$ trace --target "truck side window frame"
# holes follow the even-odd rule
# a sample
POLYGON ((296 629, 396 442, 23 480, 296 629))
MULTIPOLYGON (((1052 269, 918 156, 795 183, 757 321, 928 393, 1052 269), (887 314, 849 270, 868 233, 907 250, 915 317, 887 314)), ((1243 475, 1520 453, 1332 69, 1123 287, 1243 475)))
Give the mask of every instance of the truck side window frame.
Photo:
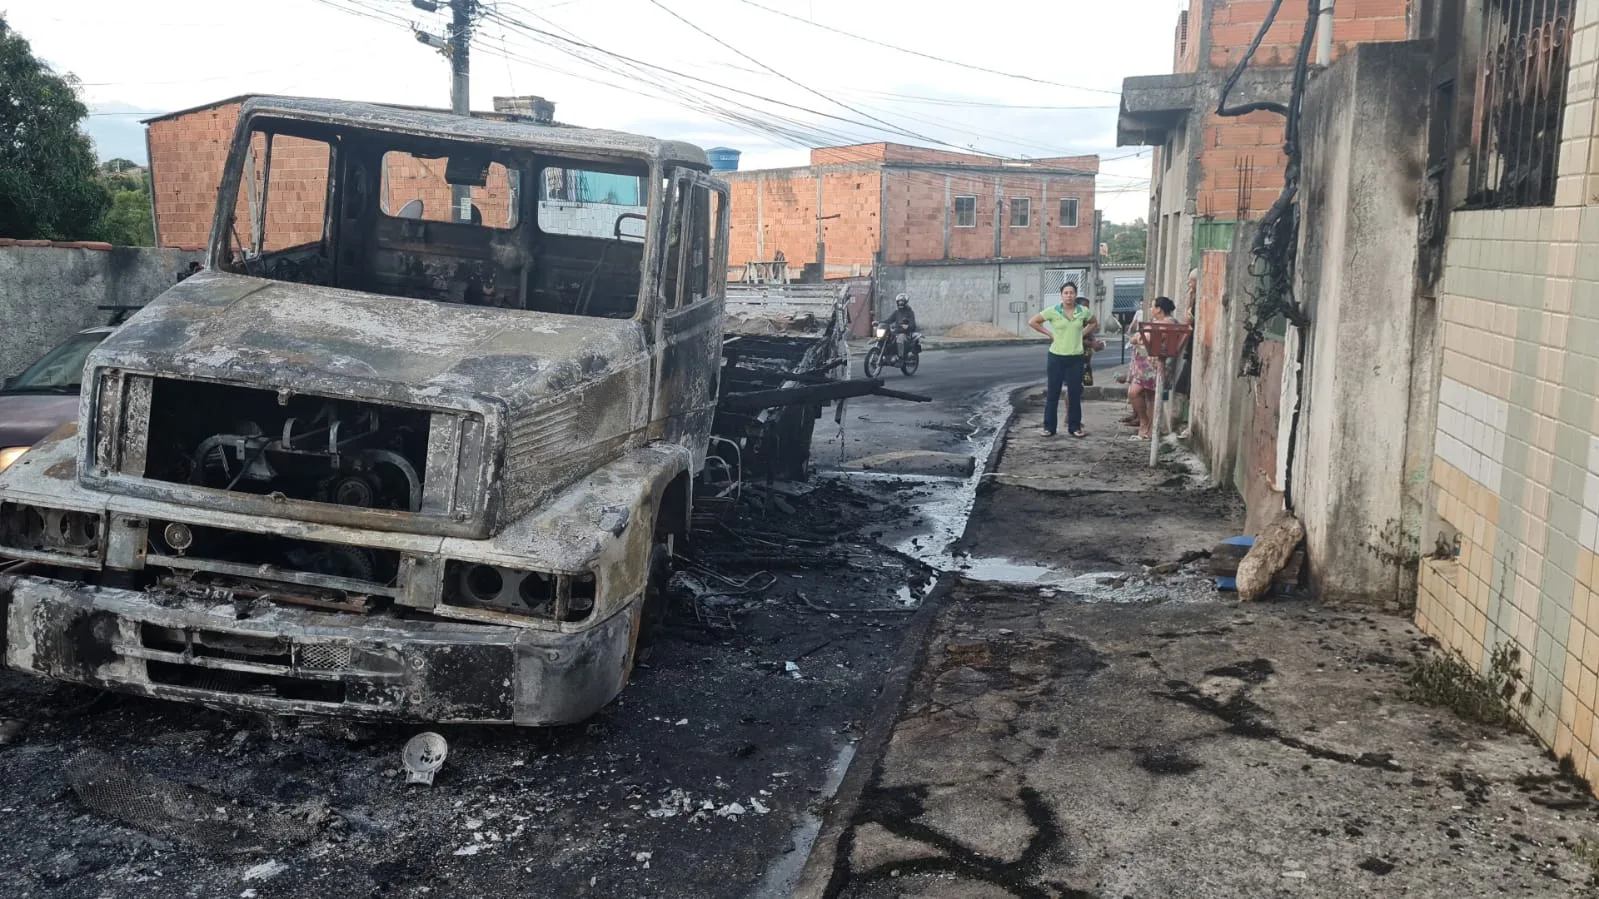
POLYGON ((681 238, 683 224, 686 219, 685 207, 689 202, 688 181, 680 170, 673 169, 668 171, 663 197, 665 201, 660 249, 662 262, 661 281, 661 293, 663 312, 671 312, 681 307, 684 278, 685 245, 681 238))
POLYGON ((663 256, 662 291, 664 310, 670 312, 690 307, 711 295, 714 276, 712 252, 719 238, 720 218, 726 214, 720 209, 712 216, 711 187, 689 171, 676 170, 669 176, 666 187, 667 206, 662 250, 663 256))

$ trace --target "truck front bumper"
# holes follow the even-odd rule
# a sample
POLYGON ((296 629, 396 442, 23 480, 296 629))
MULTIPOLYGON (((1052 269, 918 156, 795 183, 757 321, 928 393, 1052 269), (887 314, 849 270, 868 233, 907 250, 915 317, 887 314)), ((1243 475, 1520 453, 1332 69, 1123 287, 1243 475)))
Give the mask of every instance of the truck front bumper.
POLYGON ((589 717, 621 692, 631 669, 640 600, 636 598, 607 619, 578 632, 562 633, 524 628, 312 611, 222 596, 200 599, 101 587, 34 576, 0 575, 0 639, 5 667, 100 688, 221 708, 291 715, 329 715, 447 722, 546 725, 570 723, 589 717))

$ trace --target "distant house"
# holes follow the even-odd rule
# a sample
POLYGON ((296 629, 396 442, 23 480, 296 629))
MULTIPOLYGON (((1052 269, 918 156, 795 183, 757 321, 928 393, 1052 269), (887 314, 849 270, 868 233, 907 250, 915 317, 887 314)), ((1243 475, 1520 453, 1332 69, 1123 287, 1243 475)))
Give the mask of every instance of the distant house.
POLYGON ((1036 306, 1054 300, 1067 280, 1087 288, 1093 255, 1097 155, 1016 161, 886 143, 813 149, 808 167, 716 172, 732 184, 729 276, 737 279, 748 271, 768 271, 780 253, 790 271, 818 278, 872 277, 880 311, 900 292, 909 294, 923 327, 936 331, 967 321, 989 322, 1021 332, 1036 306))

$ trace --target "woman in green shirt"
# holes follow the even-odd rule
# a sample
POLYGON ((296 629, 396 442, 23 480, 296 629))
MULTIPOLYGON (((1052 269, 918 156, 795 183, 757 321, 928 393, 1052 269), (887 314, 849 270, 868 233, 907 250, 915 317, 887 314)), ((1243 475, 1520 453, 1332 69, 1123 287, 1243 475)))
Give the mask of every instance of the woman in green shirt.
POLYGON ((1069 282, 1061 289, 1061 302, 1042 311, 1029 321, 1029 327, 1052 339, 1048 352, 1046 405, 1042 434, 1050 437, 1056 433, 1061 389, 1064 383, 1068 397, 1067 430, 1073 437, 1084 437, 1081 402, 1085 361, 1085 339, 1091 337, 1098 327, 1097 319, 1086 306, 1078 306, 1076 300, 1077 287, 1069 282))

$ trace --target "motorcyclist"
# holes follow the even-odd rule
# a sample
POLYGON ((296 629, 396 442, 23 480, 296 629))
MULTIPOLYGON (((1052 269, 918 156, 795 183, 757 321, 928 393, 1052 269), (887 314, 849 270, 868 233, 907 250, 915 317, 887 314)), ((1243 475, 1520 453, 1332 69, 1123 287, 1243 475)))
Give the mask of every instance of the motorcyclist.
POLYGON ((904 357, 908 349, 907 338, 913 342, 919 341, 920 337, 917 327, 915 314, 908 301, 908 296, 903 292, 896 296, 895 302, 896 308, 883 323, 895 337, 897 353, 900 358, 904 357))

